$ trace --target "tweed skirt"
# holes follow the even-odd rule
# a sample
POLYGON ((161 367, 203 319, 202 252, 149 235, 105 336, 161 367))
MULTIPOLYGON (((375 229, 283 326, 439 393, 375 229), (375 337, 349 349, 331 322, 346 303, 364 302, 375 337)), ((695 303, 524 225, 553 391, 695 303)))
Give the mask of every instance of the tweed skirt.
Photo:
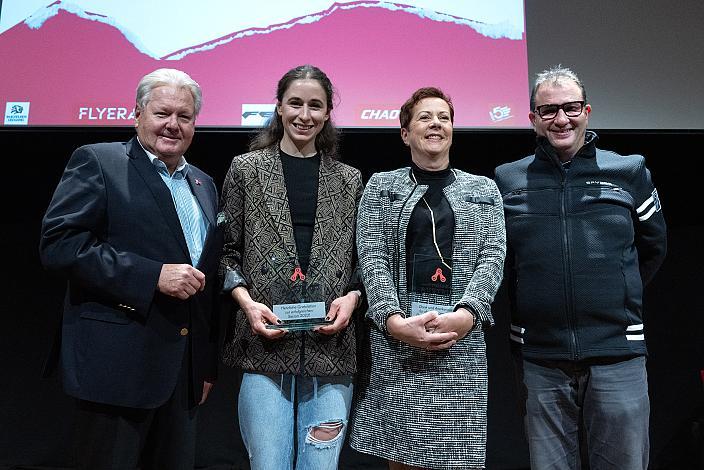
POLYGON ((487 392, 487 376, 486 351, 483 332, 478 328, 447 351, 427 351, 408 345, 372 328, 365 337, 369 340, 361 345, 359 367, 350 430, 350 446, 358 451, 409 465, 442 469, 460 468, 483 469, 485 465, 487 392))

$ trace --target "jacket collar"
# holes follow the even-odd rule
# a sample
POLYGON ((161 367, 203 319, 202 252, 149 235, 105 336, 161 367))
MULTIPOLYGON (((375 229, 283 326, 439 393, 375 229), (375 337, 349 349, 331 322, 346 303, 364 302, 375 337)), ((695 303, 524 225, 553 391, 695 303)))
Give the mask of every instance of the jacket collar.
MULTIPOLYGON (((558 163, 560 160, 555 150, 549 142, 547 138, 543 136, 536 136, 536 156, 541 159, 558 163)), ((578 151, 573 158, 581 157, 582 158, 594 158, 596 154, 596 144, 598 140, 597 134, 593 131, 588 130, 585 135, 585 143, 578 151)))
MULTIPOLYGON (((260 165, 257 169, 258 178, 270 217, 275 225, 289 256, 296 258, 298 264, 298 257, 292 223, 288 198, 278 144, 276 144, 262 150, 260 165)), ((316 240, 321 240, 323 236, 328 237, 337 232, 337 228, 334 222, 338 218, 337 211, 331 210, 332 216, 328 217, 321 217, 319 208, 323 200, 325 204, 335 204, 325 199, 328 184, 337 185, 345 184, 342 180, 338 181, 333 160, 328 156, 322 153, 318 179, 318 187, 317 204, 310 256, 310 265, 313 266, 322 255, 320 243, 316 240)))
POLYGON ((127 154, 131 160, 133 165, 149 189, 157 203, 170 230, 185 255, 190 256, 186 242, 174 204, 171 194, 144 150, 135 136, 125 144, 127 154))

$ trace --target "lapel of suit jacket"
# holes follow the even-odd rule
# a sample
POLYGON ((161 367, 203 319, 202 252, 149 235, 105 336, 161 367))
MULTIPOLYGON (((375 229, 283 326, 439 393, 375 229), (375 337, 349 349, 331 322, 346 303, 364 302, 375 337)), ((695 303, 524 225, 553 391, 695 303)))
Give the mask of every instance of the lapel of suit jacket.
POLYGON ((211 257, 211 251, 215 249, 219 249, 219 242, 213 242, 222 232, 218 233, 219 228, 216 221, 217 201, 217 194, 212 192, 210 183, 206 183, 196 176, 192 166, 187 173, 187 180, 192 192, 197 200, 208 223, 207 229, 203 243, 203 246, 199 261, 196 267, 202 270, 208 270, 211 257))
POLYGON ((214 227, 216 223, 215 219, 216 213, 216 203, 211 196, 209 189, 201 180, 194 175, 193 167, 191 167, 187 173, 187 180, 192 192, 199 204, 205 216, 209 223, 209 227, 214 227))
POLYGON ((262 153, 261 164, 257 168, 257 173, 262 195, 271 218, 282 241, 287 254, 295 260, 296 267, 299 264, 290 211, 282 165, 278 151, 278 146, 273 149, 267 149, 262 153))
POLYGON ((331 158, 322 155, 318 179, 318 185, 317 204, 312 239, 310 258, 310 266, 315 266, 320 273, 326 272, 323 267, 327 259, 326 247, 335 247, 340 228, 339 212, 336 208, 342 183, 338 173, 334 171, 334 166, 331 158))
POLYGON ((135 137, 127 143, 127 153, 132 164, 151 192, 171 232, 186 256, 190 259, 190 255, 180 222, 175 207, 171 193, 161 178, 156 169, 135 137))

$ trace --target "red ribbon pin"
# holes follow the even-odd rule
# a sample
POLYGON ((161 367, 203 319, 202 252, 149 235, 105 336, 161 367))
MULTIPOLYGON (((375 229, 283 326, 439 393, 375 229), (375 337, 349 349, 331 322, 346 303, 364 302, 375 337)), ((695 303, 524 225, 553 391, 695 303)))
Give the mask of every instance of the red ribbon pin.
POLYGON ((296 281, 297 278, 301 280, 301 281, 305 280, 305 276, 302 272, 300 267, 296 266, 298 267, 295 267, 294 271, 291 277, 291 281, 296 281))
POLYGON ((437 282, 439 278, 442 283, 446 282, 446 277, 443 275, 442 270, 439 266, 431 277, 432 282, 437 282))

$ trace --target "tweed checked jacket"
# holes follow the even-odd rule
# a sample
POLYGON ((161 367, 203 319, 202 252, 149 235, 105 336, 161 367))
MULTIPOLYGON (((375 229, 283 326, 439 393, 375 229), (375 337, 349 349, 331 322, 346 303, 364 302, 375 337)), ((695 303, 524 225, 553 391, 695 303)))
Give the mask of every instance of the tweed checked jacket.
MULTIPOLYGON (((443 190, 455 217, 452 259, 452 303, 455 308, 465 307, 476 313, 479 322, 476 329, 449 349, 442 351, 425 351, 397 340, 386 333, 386 319, 393 313, 410 314, 410 299, 406 279, 406 236, 411 214, 428 187, 411 181, 409 167, 373 175, 367 184, 359 209, 357 233, 358 254, 369 307, 366 314, 369 344, 362 346, 350 442, 355 450, 411 465, 432 468, 484 468, 486 435, 487 375, 483 329, 493 324, 490 305, 502 279, 505 253, 505 232, 501 197, 494 182, 487 178, 454 170, 457 179, 443 190)), ((438 302, 429 296, 424 299, 416 293, 417 299, 438 302)))
MULTIPOLYGON (((403 168, 395 171, 375 174, 370 180, 360 208, 358 226, 359 253, 364 283, 368 290, 369 309, 366 315, 384 332, 386 319, 391 313, 410 312, 406 280, 405 245, 407 227, 413 210, 427 189, 426 185, 419 185, 414 192, 415 183, 410 179, 410 168, 403 168)), ((505 232, 501 197, 494 182, 487 178, 455 170, 456 178, 444 191, 455 216, 456 232, 453 239, 453 264, 458 264, 453 271, 453 298, 456 308, 465 307, 476 313, 484 326, 494 325, 490 305, 503 276, 503 262, 505 255, 505 232)))
MULTIPOLYGON (((225 291, 241 285, 246 286, 253 300, 271 307, 281 298, 279 293, 292 283, 291 276, 299 265, 284 176, 277 145, 234 157, 226 177, 222 192, 222 208, 225 218, 225 241, 220 269, 225 291)), ((354 282, 356 209, 362 193, 362 179, 358 170, 323 155, 319 171, 318 198, 310 257, 310 265, 305 279, 309 286, 316 286, 328 309, 333 300, 358 287, 354 282)), ((346 329, 332 336, 309 332, 290 332, 280 339, 268 340, 252 334, 245 313, 234 304, 226 335, 222 355, 224 364, 250 371, 282 373, 312 376, 350 375, 356 371, 355 322, 351 321, 346 329)))

